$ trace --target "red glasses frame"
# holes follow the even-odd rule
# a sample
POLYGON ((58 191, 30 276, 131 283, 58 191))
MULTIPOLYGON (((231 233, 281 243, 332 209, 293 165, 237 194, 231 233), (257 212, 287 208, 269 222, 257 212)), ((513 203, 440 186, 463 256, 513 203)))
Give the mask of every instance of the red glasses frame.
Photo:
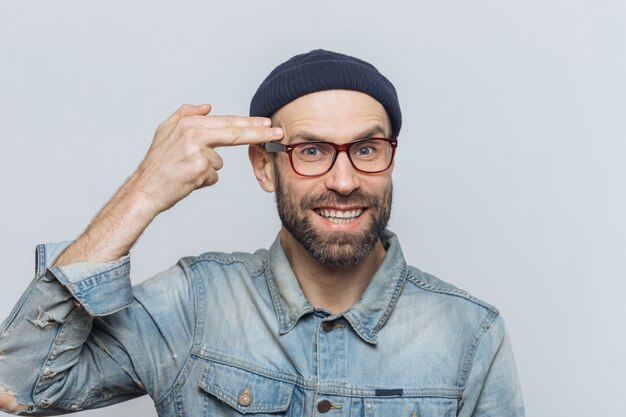
POLYGON ((366 138, 347 143, 339 144, 323 141, 310 141, 293 144, 284 144, 277 142, 267 142, 263 144, 266 151, 274 153, 285 152, 288 154, 291 166, 294 172, 300 176, 309 177, 318 177, 324 175, 332 169, 336 161, 339 152, 345 151, 352 166, 359 172, 370 174, 376 174, 388 170, 393 162, 398 142, 397 143, 397 138, 391 138, 373 137, 371 138, 366 138), (336 150, 332 161, 328 169, 320 174, 311 175, 303 174, 297 171, 293 162, 292 155, 292 151, 299 146, 304 145, 310 145, 313 144, 326 144, 331 146, 336 150), (388 142, 391 146, 391 157, 388 165, 383 169, 375 171, 365 171, 356 167, 350 156, 349 150, 353 145, 370 140, 378 140, 388 142))

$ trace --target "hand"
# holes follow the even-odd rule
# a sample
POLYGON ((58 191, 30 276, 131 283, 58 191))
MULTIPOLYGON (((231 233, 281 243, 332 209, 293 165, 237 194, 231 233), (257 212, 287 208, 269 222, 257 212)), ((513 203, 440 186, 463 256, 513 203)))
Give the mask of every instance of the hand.
POLYGON ((214 184, 218 179, 217 172, 223 165, 222 158, 215 152, 214 147, 256 144, 283 138, 282 128, 270 128, 270 118, 228 116, 207 116, 211 109, 209 104, 199 106, 183 105, 157 128, 153 141, 144 159, 133 175, 126 181, 97 215, 82 235, 63 252, 55 262, 55 267, 80 262, 108 262, 127 254, 145 229, 159 213, 168 209, 196 189, 214 184))
POLYGON ((194 190, 203 187, 212 185, 218 181, 217 171, 223 166, 223 160, 213 148, 224 146, 257 144, 283 138, 282 128, 271 128, 270 118, 231 116, 207 116, 211 109, 210 104, 198 105, 184 105, 157 127, 153 141, 144 159, 134 174, 132 179, 136 190, 144 196, 147 203, 157 214, 170 208, 194 190))

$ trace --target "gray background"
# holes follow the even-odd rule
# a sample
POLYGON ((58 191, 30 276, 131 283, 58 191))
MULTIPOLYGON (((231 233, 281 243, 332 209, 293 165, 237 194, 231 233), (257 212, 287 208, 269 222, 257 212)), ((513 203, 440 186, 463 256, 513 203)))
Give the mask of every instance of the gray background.
MULTIPOLYGON (((254 89, 275 65, 295 54, 322 47, 369 59, 397 85, 405 118, 395 172, 396 198, 390 227, 399 234, 408 261, 500 307, 510 331, 529 416, 593 416, 624 415, 626 398, 624 263, 626 252, 626 199, 624 192, 626 137, 626 2, 594 0, 459 1, 273 1, 269 2, 1 1, 0 12, 0 314, 4 319, 33 275, 33 255, 35 243, 74 239, 142 159, 158 123, 184 102, 212 102, 215 114, 245 114, 254 89)), ((156 219, 132 251, 135 284, 174 263, 181 256, 212 250, 252 250, 270 245, 279 227, 272 196, 263 192, 254 181, 244 148, 221 150, 225 163, 218 185, 195 193, 156 219)), ((151 401, 146 397, 107 409, 79 413, 85 416, 155 416, 151 401)))

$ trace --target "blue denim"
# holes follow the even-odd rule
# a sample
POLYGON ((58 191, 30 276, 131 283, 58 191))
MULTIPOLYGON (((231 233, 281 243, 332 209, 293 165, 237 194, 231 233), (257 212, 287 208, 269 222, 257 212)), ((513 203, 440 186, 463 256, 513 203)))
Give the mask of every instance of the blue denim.
POLYGON ((239 416, 243 414, 282 416, 377 417, 515 417, 524 415, 521 392, 511 348, 502 318, 495 308, 406 263, 396 236, 387 230, 383 241, 388 253, 360 300, 342 315, 312 307, 303 294, 277 238, 269 250, 246 253, 209 253, 181 259, 176 265, 133 288, 130 284, 130 257, 107 263, 83 263, 60 267, 50 267, 69 243, 38 245, 36 277, 0 329, 0 385, 17 396, 17 401, 38 414, 52 414, 104 406, 145 394, 151 395, 160 416, 239 416))

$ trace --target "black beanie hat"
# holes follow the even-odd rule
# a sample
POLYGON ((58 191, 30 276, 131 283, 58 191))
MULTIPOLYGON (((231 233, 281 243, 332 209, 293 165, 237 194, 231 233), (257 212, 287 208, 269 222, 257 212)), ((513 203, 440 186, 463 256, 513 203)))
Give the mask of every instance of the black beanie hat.
POLYGON ((401 112, 396 91, 391 82, 386 78, 372 65, 359 59, 339 53, 319 49, 303 54, 297 55, 276 67, 261 84, 252 99, 250 106, 250 116, 269 117, 275 113, 278 109, 301 96, 318 91, 336 89, 355 90, 369 95, 381 103, 386 110, 392 125, 393 137, 398 137, 402 123, 401 112))

